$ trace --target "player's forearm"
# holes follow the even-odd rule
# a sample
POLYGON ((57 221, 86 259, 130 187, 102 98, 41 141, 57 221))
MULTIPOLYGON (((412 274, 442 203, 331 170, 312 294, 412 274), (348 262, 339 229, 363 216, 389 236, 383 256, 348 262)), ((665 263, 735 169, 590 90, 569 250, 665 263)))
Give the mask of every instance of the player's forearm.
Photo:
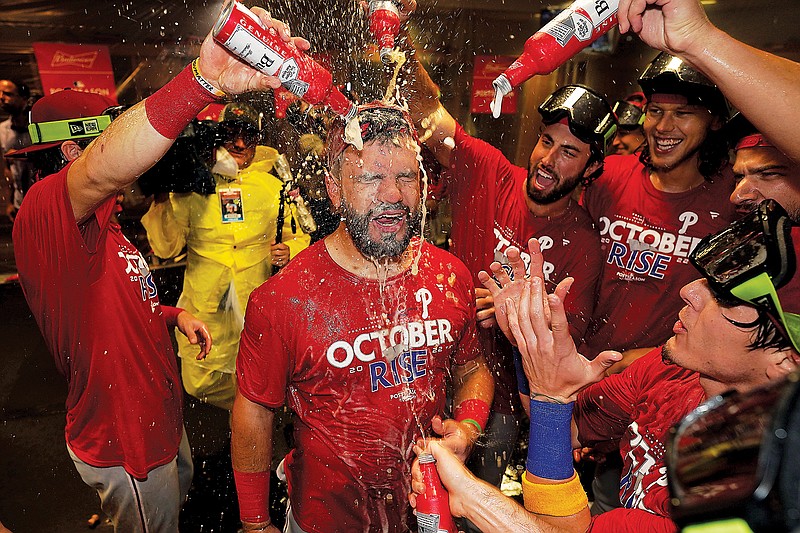
POLYGON ((263 406, 254 403, 237 392, 231 419, 231 452, 233 469, 245 472, 269 471, 272 452, 272 439, 274 415, 273 411, 263 406))
POLYGON ((454 119, 442 105, 439 99, 440 91, 438 87, 420 62, 409 36, 405 32, 401 40, 403 50, 406 54, 407 59, 404 72, 405 83, 401 84, 401 89, 405 94, 409 104, 409 111, 418 129, 421 141, 433 152, 440 164, 449 166, 450 156, 456 123, 454 119))
POLYGON ((800 162, 800 131, 796 126, 800 121, 800 85, 797 81, 800 77, 800 64, 757 49, 739 41, 713 26, 704 38, 695 40, 691 47, 682 54, 685 59, 702 71, 715 82, 734 107, 741 111, 752 123, 782 151, 797 162, 800 162))

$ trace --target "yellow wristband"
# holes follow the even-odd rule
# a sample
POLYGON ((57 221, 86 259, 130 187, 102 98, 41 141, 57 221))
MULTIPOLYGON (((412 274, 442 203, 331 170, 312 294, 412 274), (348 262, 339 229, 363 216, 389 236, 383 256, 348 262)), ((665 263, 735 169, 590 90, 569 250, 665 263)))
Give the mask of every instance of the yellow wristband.
POLYGON ((530 481, 527 477, 527 472, 522 475, 522 485, 525 508, 531 512, 543 515, 561 517, 574 515, 588 506, 588 498, 581 485, 577 474, 565 482, 556 484, 543 484, 530 481))
POLYGON ((192 61, 191 66, 192 72, 196 80, 203 88, 214 96, 218 99, 224 98, 227 94, 213 85, 203 77, 200 71, 199 66, 199 58, 196 58, 192 61))

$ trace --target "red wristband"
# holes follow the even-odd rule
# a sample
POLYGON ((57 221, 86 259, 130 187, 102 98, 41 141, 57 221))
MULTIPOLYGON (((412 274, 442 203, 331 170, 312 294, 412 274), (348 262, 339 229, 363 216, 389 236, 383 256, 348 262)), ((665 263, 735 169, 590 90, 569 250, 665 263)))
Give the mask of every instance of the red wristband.
POLYGON ((466 399, 459 403, 454 409, 454 417, 456 421, 463 422, 474 423, 482 433, 489 419, 490 407, 484 400, 477 399, 466 399))
POLYGON ((233 473, 238 497, 240 513, 240 518, 242 522, 256 523, 270 520, 269 511, 269 495, 270 475, 269 471, 255 472, 241 472, 234 469, 233 473))
POLYGON ((220 99, 219 94, 213 93, 198 80, 193 72, 192 65, 188 65, 176 76, 161 88, 145 100, 145 108, 148 120, 155 130, 165 137, 171 139, 176 139, 197 114, 209 104, 215 102, 220 99))
POLYGON ((168 327, 173 327, 177 325, 177 318, 180 313, 184 311, 184 309, 180 308, 163 305, 161 305, 162 313, 166 323, 168 327))

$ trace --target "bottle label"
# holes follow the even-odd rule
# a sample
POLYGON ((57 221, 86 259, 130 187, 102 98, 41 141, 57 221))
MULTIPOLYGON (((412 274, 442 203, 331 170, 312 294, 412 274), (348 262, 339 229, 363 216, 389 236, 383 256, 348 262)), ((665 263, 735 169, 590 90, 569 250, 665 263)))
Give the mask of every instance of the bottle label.
MULTIPOLYGON (((224 44, 226 48, 261 72, 270 75, 275 75, 284 63, 284 58, 279 54, 245 29, 245 28, 238 24, 224 44)), ((298 68, 295 62, 295 73, 298 68)))
POLYGON ((596 35, 596 29, 605 24, 618 11, 618 0, 584 0, 575 3, 560 13, 540 31, 553 36, 562 48, 573 36, 581 42, 591 41, 596 35))
POLYGON ((448 533, 445 531, 439 529, 440 518, 440 514, 432 514, 422 513, 417 511, 418 533, 441 533, 439 532, 448 533))
POLYGON ((303 97, 309 88, 309 83, 303 81, 298 78, 300 74, 300 68, 297 62, 294 58, 290 58, 283 63, 277 76, 280 80, 283 86, 299 97, 303 97))

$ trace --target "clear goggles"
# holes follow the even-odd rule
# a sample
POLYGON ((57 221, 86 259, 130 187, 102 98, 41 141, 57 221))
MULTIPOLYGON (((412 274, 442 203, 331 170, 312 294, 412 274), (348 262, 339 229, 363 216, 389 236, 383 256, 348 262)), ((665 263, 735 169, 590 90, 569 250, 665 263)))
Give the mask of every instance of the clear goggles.
POLYGON ((688 258, 707 280, 712 290, 721 298, 739 300, 766 311, 771 318, 791 342, 795 350, 800 351, 800 315, 784 312, 776 290, 790 281, 795 272, 796 261, 791 235, 792 223, 784 209, 775 200, 765 200, 749 214, 717 233, 701 240, 688 258))
POLYGON ((640 85, 644 88, 659 83, 665 82, 669 80, 684 83, 707 87, 716 89, 716 85, 709 79, 680 58, 669 54, 665 52, 661 52, 646 68, 638 80, 640 85))
POLYGON ((603 97, 586 87, 575 85, 569 85, 558 89, 553 93, 540 105, 538 109, 545 123, 551 124, 566 118, 571 133, 585 143, 597 146, 603 154, 608 153, 611 147, 617 128, 616 117, 603 97))
POLYGON ((641 127, 644 123, 645 119, 645 114, 642 108, 624 101, 617 101, 613 107, 613 111, 617 118, 618 124, 620 129, 633 129, 641 127))
POLYGON ((796 372, 784 379, 745 393, 733 392, 713 398, 699 407, 671 429, 666 456, 668 484, 671 497, 671 515, 684 533, 753 532, 797 531, 800 526, 800 463, 796 455, 800 439, 800 375, 796 372))

